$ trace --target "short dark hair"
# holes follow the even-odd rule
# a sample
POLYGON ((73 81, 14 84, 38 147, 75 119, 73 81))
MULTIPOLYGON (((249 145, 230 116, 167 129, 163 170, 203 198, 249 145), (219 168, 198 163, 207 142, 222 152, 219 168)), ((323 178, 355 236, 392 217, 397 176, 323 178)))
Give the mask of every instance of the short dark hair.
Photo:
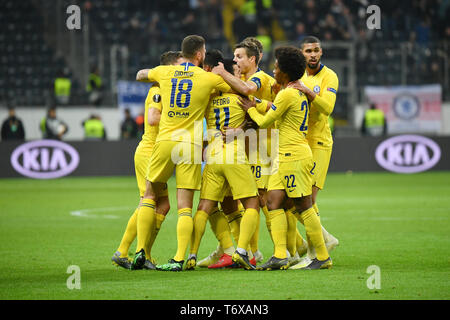
POLYGON ((259 61, 259 54, 260 52, 257 45, 252 41, 250 40, 244 40, 236 45, 235 48, 236 49, 240 48, 244 48, 246 52, 246 53, 249 58, 253 56, 255 57, 255 64, 258 65, 259 61))
POLYGON ((196 35, 190 35, 186 37, 185 37, 182 42, 182 56, 188 59, 190 59, 194 58, 195 54, 205 45, 205 40, 203 37, 196 35))
POLYGON ((205 58, 203 63, 205 66, 214 67, 218 65, 220 61, 221 62, 224 63, 224 57, 221 51, 216 49, 212 49, 208 51, 207 51, 205 55, 205 58))
POLYGON ((263 53, 263 46, 260 40, 259 40, 255 37, 248 37, 243 40, 245 41, 249 41, 255 44, 257 47, 259 51, 259 53, 263 53))
POLYGON ((174 63, 180 58, 182 57, 181 52, 182 51, 168 51, 161 54, 160 59, 160 65, 170 65, 174 63))
POLYGON ((314 36, 306 36, 301 42, 301 46, 303 49, 303 45, 307 43, 319 43, 320 46, 321 44, 320 39, 314 36))
POLYGON ((233 66, 237 63, 232 59, 224 59, 223 63, 224 65, 224 69, 229 72, 229 73, 234 74, 234 71, 233 66))
POLYGON ((275 49, 275 58, 277 59, 279 68, 282 72, 287 74, 291 82, 301 78, 305 72, 306 66, 306 62, 301 50, 295 47, 291 46, 283 46, 275 49))

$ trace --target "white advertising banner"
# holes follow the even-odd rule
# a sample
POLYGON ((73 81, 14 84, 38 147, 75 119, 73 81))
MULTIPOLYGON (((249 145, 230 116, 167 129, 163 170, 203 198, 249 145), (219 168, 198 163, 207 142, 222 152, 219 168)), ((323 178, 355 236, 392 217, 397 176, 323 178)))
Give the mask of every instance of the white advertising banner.
POLYGON ((440 84, 434 85, 412 86, 395 86, 391 87, 377 86, 369 86, 365 87, 365 94, 369 103, 374 103, 379 109, 383 110, 386 116, 388 134, 411 133, 440 133, 442 124, 442 89, 440 84))

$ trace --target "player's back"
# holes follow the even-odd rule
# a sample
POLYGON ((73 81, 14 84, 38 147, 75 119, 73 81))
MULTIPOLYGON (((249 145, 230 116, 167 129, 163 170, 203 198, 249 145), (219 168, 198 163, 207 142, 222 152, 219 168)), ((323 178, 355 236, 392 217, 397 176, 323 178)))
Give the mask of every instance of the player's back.
POLYGON ((243 132, 241 134, 235 141, 229 144, 223 144, 222 135, 221 131, 223 131, 225 127, 232 128, 238 128, 245 120, 246 113, 238 104, 239 95, 232 93, 222 93, 222 92, 210 98, 211 99, 205 115, 207 122, 209 147, 208 145, 208 158, 215 157, 216 163, 222 160, 226 163, 226 158, 221 156, 223 153, 224 157, 229 151, 228 159, 233 159, 233 164, 239 159, 245 162, 245 147, 243 132), (239 153, 244 156, 244 158, 239 158, 239 153))
POLYGON ((201 145, 202 141, 202 122, 209 99, 212 90, 216 88, 222 91, 228 91, 229 87, 222 78, 212 73, 207 72, 191 63, 186 62, 179 65, 173 66, 160 66, 153 69, 149 70, 148 77, 150 81, 155 81, 159 83, 161 89, 162 103, 163 109, 161 114, 160 127, 157 141, 184 141, 201 145))
MULTIPOLYGON (((308 133, 308 140, 311 146, 318 147, 331 147, 333 143, 331 131, 329 125, 328 116, 318 111, 314 106, 314 102, 313 100, 308 125, 309 126, 308 133)), ((336 95, 338 88, 338 79, 336 73, 332 70, 324 65, 321 65, 319 71, 314 75, 308 76, 307 71, 300 80, 309 88, 318 95, 322 97, 326 93, 331 94, 330 98, 334 98, 333 105, 334 106, 336 95)))
POLYGON ((280 161, 289 161, 300 160, 312 156, 310 148, 306 139, 306 135, 308 131, 308 114, 309 108, 306 96, 297 90, 291 88, 287 88, 280 91, 276 97, 271 109, 282 108, 284 112, 280 119, 277 122, 277 126, 279 137, 279 151, 278 153, 280 161))

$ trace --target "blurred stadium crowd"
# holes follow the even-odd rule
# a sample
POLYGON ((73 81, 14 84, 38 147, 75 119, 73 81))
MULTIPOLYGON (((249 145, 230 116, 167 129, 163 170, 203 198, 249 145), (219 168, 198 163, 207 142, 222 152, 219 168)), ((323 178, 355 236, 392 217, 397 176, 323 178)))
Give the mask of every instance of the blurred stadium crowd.
MULTIPOLYGON (((265 46, 266 55, 262 63, 263 68, 270 73, 272 60, 271 49, 279 43, 286 42, 297 43, 306 35, 316 35, 324 41, 341 41, 355 43, 356 86, 439 83, 443 85, 447 100, 448 71, 442 65, 448 65, 448 44, 450 36, 450 0, 373 1, 365 0, 154 0, 150 1, 90 0, 21 1, 3 0, 0 4, 0 57, 0 89, 1 105, 30 106, 51 104, 54 97, 54 85, 56 77, 69 78, 71 82, 69 105, 81 105, 90 103, 87 75, 81 77, 73 60, 62 48, 69 31, 65 28, 66 8, 74 3, 81 8, 83 26, 89 20, 89 64, 93 69, 98 64, 99 50, 103 52, 104 59, 100 69, 101 85, 105 97, 95 104, 114 105, 115 101, 110 82, 110 47, 117 44, 128 46, 128 74, 120 76, 125 80, 133 80, 136 71, 143 66, 157 65, 160 53, 166 50, 178 50, 181 39, 188 34, 200 34, 207 39, 208 48, 218 48, 231 56, 233 44, 248 36, 257 36, 265 46), (367 7, 374 4, 381 8, 381 30, 371 30, 367 29, 367 7), (54 41, 59 36, 60 42, 54 41)), ((75 38, 76 46, 83 46, 82 42, 75 38)))

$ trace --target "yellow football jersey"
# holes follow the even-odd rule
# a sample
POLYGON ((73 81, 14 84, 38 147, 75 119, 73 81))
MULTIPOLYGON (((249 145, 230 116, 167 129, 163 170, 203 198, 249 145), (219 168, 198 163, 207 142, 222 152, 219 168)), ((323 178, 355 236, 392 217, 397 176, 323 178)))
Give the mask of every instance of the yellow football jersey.
POLYGON ((287 88, 280 91, 277 95, 270 110, 263 116, 254 107, 249 109, 248 112, 251 117, 261 128, 265 128, 277 121, 278 134, 279 138, 278 153, 280 163, 304 159, 312 156, 311 150, 306 139, 306 135, 308 131, 308 114, 309 108, 307 99, 305 95, 297 90, 291 88, 287 88))
POLYGON ((238 104, 238 95, 231 93, 220 93, 211 98, 207 111, 205 115, 207 124, 208 134, 208 142, 207 163, 213 162, 218 163, 227 163, 231 160, 235 163, 247 163, 245 155, 245 141, 243 132, 233 143, 225 144, 223 142, 221 131, 226 127, 233 128, 237 128, 244 122, 246 113, 238 104))
POLYGON ((159 130, 159 125, 151 126, 148 122, 148 113, 150 108, 155 108, 161 112, 162 108, 160 89, 158 85, 153 85, 149 90, 147 97, 145 101, 144 126, 144 133, 142 137, 141 143, 150 148, 154 147, 159 130))
POLYGON ((255 83, 258 89, 253 95, 257 98, 266 100, 270 101, 274 101, 276 95, 273 91, 272 87, 276 82, 276 80, 272 77, 263 71, 259 69, 258 70, 258 71, 249 77, 248 81, 255 83))
POLYGON ((309 143, 312 148, 328 148, 332 147, 333 141, 328 119, 334 108, 339 83, 338 82, 338 77, 334 71, 322 64, 318 72, 314 75, 308 76, 306 70, 301 80, 311 90, 316 93, 316 96, 310 107, 310 115, 308 125, 308 133, 307 138, 309 143))
MULTIPOLYGON (((275 79, 260 69, 258 67, 258 71, 249 77, 248 81, 255 83, 257 87, 257 91, 253 93, 253 96, 259 99, 273 102, 275 98, 276 94, 273 90, 272 86, 276 83, 275 79)), ((271 154, 271 129, 275 128, 275 124, 274 124, 264 129, 267 129, 267 137, 266 142, 267 154, 270 158, 271 154)), ((257 135, 258 143, 256 147, 259 153, 260 148, 259 144, 260 140, 260 130, 257 130, 257 135)), ((265 111, 261 113, 265 115, 265 111)), ((260 157, 263 155, 259 155, 260 157)))
POLYGON ((148 71, 148 80, 152 82, 158 82, 161 88, 162 104, 163 108, 160 121, 159 132, 156 141, 182 141, 202 145, 203 125, 203 119, 210 95, 214 88, 224 92, 229 92, 230 88, 221 77, 210 72, 207 72, 191 63, 186 62, 176 66, 159 66, 148 71))

